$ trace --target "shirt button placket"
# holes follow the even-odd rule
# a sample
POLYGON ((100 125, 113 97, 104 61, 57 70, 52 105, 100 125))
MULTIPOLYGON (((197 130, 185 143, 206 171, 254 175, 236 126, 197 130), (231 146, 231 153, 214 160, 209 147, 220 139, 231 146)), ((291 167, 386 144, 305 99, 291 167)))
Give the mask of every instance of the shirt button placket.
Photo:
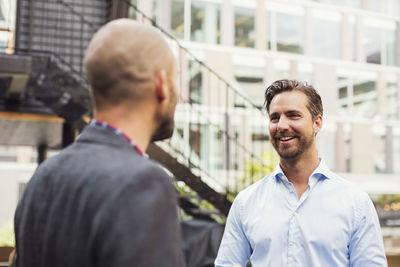
POLYGON ((288 242, 289 240, 288 249, 288 266, 293 266, 293 260, 294 255, 293 255, 295 247, 294 236, 294 218, 293 216, 290 220, 289 227, 289 231, 288 242))

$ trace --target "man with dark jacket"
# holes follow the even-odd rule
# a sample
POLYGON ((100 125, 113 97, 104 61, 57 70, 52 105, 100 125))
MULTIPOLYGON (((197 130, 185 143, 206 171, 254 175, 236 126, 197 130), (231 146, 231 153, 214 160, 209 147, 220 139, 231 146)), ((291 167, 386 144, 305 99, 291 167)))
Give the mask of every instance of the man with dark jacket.
POLYGON ((94 106, 94 118, 84 130, 76 142, 39 166, 28 185, 16 212, 15 218, 17 267, 57 267, 166 266, 175 267, 184 266, 177 212, 175 191, 169 177, 159 165, 148 158, 144 152, 151 141, 167 138, 172 135, 174 113, 177 100, 176 78, 177 72, 173 55, 167 43, 155 29, 128 19, 120 19, 108 23, 95 34, 89 45, 85 58, 85 66, 92 93, 94 106))

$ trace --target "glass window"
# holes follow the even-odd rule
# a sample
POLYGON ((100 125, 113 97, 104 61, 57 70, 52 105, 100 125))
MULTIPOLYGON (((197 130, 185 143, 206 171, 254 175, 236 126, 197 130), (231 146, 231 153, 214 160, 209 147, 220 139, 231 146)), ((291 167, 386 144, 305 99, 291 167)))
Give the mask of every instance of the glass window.
POLYGON ((349 30, 349 34, 348 38, 350 49, 350 58, 352 61, 356 61, 357 59, 357 42, 356 25, 356 21, 355 16, 351 15, 349 17, 349 26, 348 24, 349 30))
POLYGON ((173 34, 176 38, 183 39, 184 37, 184 0, 171 0, 172 5, 171 10, 171 30, 173 34))
POLYGON ((353 104, 354 108, 354 114, 356 117, 373 118, 377 113, 377 97, 376 84, 375 80, 355 79, 354 81, 353 90, 354 100, 353 104))
POLYGON ((387 83, 386 91, 387 93, 387 111, 388 118, 393 119, 399 119, 398 115, 399 106, 398 102, 399 98, 398 91, 398 84, 394 81, 387 83))
POLYGON ((198 162, 198 166, 205 170, 209 170, 222 169, 224 156, 222 154, 224 142, 222 137, 223 133, 213 125, 206 125, 198 123, 191 123, 189 130, 189 144, 192 152, 191 155, 191 159, 194 163, 198 162))
POLYGON ((339 99, 338 103, 338 107, 339 115, 344 116, 351 114, 353 105, 352 103, 353 97, 352 95, 353 91, 352 79, 347 77, 339 77, 338 80, 338 86, 339 90, 338 95, 339 99))
POLYGON ((10 35, 8 31, 0 31, 0 52, 5 53, 9 44, 10 35))
POLYGON ((363 0, 347 0, 347 5, 351 7, 358 8, 362 7, 361 6, 361 1, 363 0))
POLYGON ((391 14, 389 15, 400 16, 400 1, 398 0, 386 0, 387 4, 387 13, 391 14))
POLYGON ((212 43, 220 43, 220 15, 221 9, 219 4, 206 1, 192 0, 191 3, 191 39, 192 41, 212 43))
POLYGON ((369 0, 369 10, 372 11, 377 12, 381 12, 383 11, 383 7, 385 0, 381 1, 383 0, 369 0))
POLYGON ((199 62, 191 60, 189 64, 189 73, 190 77, 189 86, 189 103, 201 104, 202 102, 202 77, 201 66, 199 62))
POLYGON ((398 125, 393 127, 393 163, 394 161, 393 167, 394 173, 399 174, 400 174, 400 164, 397 163, 400 162, 400 125, 398 125))
POLYGON ((383 31, 383 36, 385 48, 386 60, 386 65, 392 65, 392 66, 396 65, 396 43, 395 45, 396 34, 395 30, 388 30, 390 29, 383 31))
POLYGON ((341 14, 334 12, 330 12, 319 10, 313 10, 313 52, 314 56, 330 58, 341 58, 341 35, 340 26, 341 14))
MULTIPOLYGON (((131 18, 136 20, 137 18, 137 16, 135 8, 131 7, 129 9, 129 15, 128 13, 129 18, 131 18)), ((130 0, 130 3, 136 7, 137 7, 137 0, 130 0)))
POLYGON ((369 63, 391 65, 395 64, 396 53, 395 44, 396 26, 395 22, 386 20, 381 20, 369 18, 364 18, 364 37, 363 41, 366 59, 366 61, 369 63))
POLYGON ((370 63, 379 64, 381 63, 381 33, 380 29, 367 27, 365 30, 364 46, 365 48, 366 58, 366 62, 370 63))
POLYGON ((11 54, 13 50, 14 44, 14 36, 16 16, 16 0, 0 0, 0 52, 5 52, 11 54))
POLYGON ((0 21, 4 21, 5 19, 4 15, 3 14, 2 7, 0 4, 0 21))
POLYGON ((277 50, 280 51, 296 53, 303 53, 303 44, 304 28, 303 17, 301 16, 290 14, 280 13, 276 13, 276 28, 277 26, 276 32, 277 50))
POLYGON ((157 22, 158 25, 159 23, 156 18, 160 16, 158 15, 160 11, 159 8, 159 1, 161 0, 153 0, 152 5, 152 17, 153 21, 157 22))
POLYGON ((339 78, 338 81, 338 106, 339 114, 344 116, 349 115, 356 118, 374 118, 377 114, 377 99, 376 80, 377 76, 375 72, 365 72, 361 73, 353 70, 343 70, 338 71, 339 78))
POLYGON ((385 151, 385 138, 386 130, 384 125, 373 125, 372 130, 373 136, 374 142, 373 140, 374 148, 373 155, 375 168, 375 172, 378 173, 385 173, 387 172, 385 159, 386 158, 385 151))
POLYGON ((235 45, 243 47, 254 47, 255 37, 255 10, 253 9, 241 7, 235 7, 234 9, 235 15, 234 20, 235 18, 235 45))

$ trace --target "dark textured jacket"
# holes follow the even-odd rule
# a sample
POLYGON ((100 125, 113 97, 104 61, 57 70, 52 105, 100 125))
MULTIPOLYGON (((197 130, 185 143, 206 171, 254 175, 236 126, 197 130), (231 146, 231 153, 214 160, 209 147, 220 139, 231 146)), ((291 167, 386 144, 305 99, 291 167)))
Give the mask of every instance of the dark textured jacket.
POLYGON ((75 143, 39 166, 29 183, 22 199, 17 208, 15 220, 17 255, 17 267, 100 267, 149 266, 179 267, 184 265, 181 247, 181 241, 177 215, 176 195, 169 177, 161 167, 150 159, 144 158, 135 151, 126 140, 110 131, 97 126, 87 126, 75 143))

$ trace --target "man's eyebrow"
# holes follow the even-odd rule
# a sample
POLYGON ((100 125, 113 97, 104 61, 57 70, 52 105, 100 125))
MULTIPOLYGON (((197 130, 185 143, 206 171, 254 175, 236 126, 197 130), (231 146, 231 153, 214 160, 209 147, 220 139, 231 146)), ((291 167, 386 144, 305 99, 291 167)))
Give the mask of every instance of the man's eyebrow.
POLYGON ((301 113, 301 111, 297 110, 289 110, 284 113, 288 114, 297 113, 301 113))

